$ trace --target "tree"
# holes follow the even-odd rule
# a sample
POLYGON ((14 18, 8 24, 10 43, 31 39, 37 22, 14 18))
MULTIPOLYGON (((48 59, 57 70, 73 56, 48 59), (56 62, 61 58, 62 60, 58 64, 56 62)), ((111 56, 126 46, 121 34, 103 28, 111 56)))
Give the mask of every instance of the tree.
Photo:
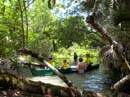
POLYGON ((87 0, 82 3, 82 9, 84 9, 88 14, 87 22, 91 24, 94 29, 96 29, 100 34, 103 38, 101 39, 106 40, 106 39, 109 41, 105 43, 108 44, 109 44, 109 48, 105 49, 106 50, 105 54, 102 54, 107 58, 104 58, 107 64, 108 62, 109 66, 111 64, 113 68, 128 67, 130 66, 126 63, 124 63, 125 61, 125 59, 122 63, 122 56, 126 57, 126 58, 129 63, 129 55, 125 53, 129 51, 128 48, 129 43, 125 41, 129 41, 130 40, 126 37, 129 37, 128 32, 129 34, 129 31, 125 31, 121 29, 128 29, 126 28, 125 28, 124 24, 127 25, 126 27, 128 27, 128 23, 127 21, 129 16, 129 11, 128 13, 129 6, 126 4, 129 3, 128 0, 101 0, 103 1, 97 0, 87 0), (112 46, 114 41, 117 41, 115 42, 119 43, 118 47, 114 47, 112 46), (114 48, 118 48, 119 52, 114 48), (126 65, 124 66, 123 64, 127 64, 127 66, 126 65))
POLYGON ((12 55, 12 52, 15 48, 17 51, 17 49, 22 47, 21 42, 22 44, 22 40, 23 40, 21 36, 22 36, 21 21, 20 19, 19 21, 20 16, 18 4, 16 1, 12 1, 4 0, 2 1, 0 1, 1 9, 0 8, 1 13, 0 15, 1 19, 0 21, 1 25, 0 34, 1 34, 0 38, 1 36, 0 45, 1 43, 0 47, 1 45, 1 51, 0 49, 1 55, 2 57, 6 57, 10 55, 11 53, 12 55))
POLYGON ((54 46, 53 45, 53 41, 55 41, 54 33, 55 34, 56 33, 55 30, 55 24, 56 18, 52 13, 50 9, 48 7, 48 2, 43 2, 42 0, 39 0, 35 1, 32 5, 32 6, 29 10, 29 25, 30 23, 29 28, 30 29, 29 36, 29 48, 39 53, 47 58, 48 58, 48 55, 50 55, 50 51, 52 51, 54 46))

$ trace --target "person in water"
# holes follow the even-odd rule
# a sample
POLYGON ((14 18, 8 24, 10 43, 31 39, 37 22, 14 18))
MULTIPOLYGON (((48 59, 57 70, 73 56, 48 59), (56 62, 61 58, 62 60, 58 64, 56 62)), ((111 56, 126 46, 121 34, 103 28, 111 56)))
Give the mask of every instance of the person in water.
POLYGON ((55 62, 54 62, 52 57, 49 57, 48 62, 49 63, 53 66, 56 67, 56 66, 55 62))
POLYGON ((86 54, 86 57, 84 62, 86 67, 85 66, 86 70, 90 65, 91 67, 91 63, 92 65, 93 63, 90 57, 90 54, 86 54))
POLYGON ((62 61, 64 62, 63 63, 61 67, 61 68, 66 69, 70 67, 70 66, 66 59, 62 61))
POLYGON ((85 69, 85 65, 83 61, 82 57, 79 58, 79 63, 77 67, 78 72, 80 73, 84 73, 85 69))

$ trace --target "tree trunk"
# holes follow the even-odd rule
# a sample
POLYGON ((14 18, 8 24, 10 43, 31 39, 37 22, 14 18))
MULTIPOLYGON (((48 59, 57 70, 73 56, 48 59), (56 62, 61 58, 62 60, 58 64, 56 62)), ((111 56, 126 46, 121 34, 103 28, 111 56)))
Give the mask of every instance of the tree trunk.
POLYGON ((26 49, 22 49, 19 51, 25 54, 31 55, 32 57, 37 58, 40 62, 44 62, 47 67, 48 67, 56 74, 67 84, 70 89, 71 87, 71 91, 75 96, 75 94, 79 96, 77 97, 81 97, 81 95, 79 91, 77 89, 72 83, 71 81, 66 78, 66 76, 65 76, 61 73, 55 68, 45 60, 43 60, 45 59, 34 52, 31 51, 26 49))
POLYGON ((18 0, 19 7, 20 11, 21 22, 22 34, 22 48, 25 48, 25 37, 24 24, 24 17, 23 12, 22 5, 20 0, 18 0))
MULTIPOLYGON (((111 46, 112 45, 113 45, 113 49, 117 55, 122 64, 122 68, 124 69, 123 72, 130 72, 130 67, 129 63, 126 58, 120 50, 120 48, 119 50, 121 44, 116 41, 110 36, 109 35, 107 30, 103 28, 100 24, 95 21, 95 13, 97 9, 98 4, 99 3, 95 3, 95 5, 93 9, 93 11, 91 15, 88 15, 87 19, 86 17, 86 23, 92 24, 91 25, 95 30, 101 34, 105 41, 106 40, 107 40, 111 46)), ((113 86, 113 88, 119 90, 119 91, 128 92, 130 93, 129 90, 130 90, 129 86, 130 88, 130 75, 129 75, 125 77, 118 82, 113 86)), ((99 1, 97 0, 96 0, 96 2, 99 1)))
POLYGON ((27 11, 26 2, 28 1, 23 0, 23 4, 25 16, 25 20, 26 28, 25 35, 26 33, 25 37, 26 35, 25 41, 26 45, 25 43, 26 48, 28 48, 28 18, 27 11))
POLYGON ((87 17, 86 20, 87 23, 91 24, 91 26, 101 34, 104 39, 105 40, 109 40, 107 41, 111 44, 109 45, 113 45, 113 49, 116 53, 117 54, 119 59, 120 59, 122 64, 124 65, 121 65, 128 68, 126 68, 128 72, 130 69, 129 63, 123 55, 119 48, 120 46, 120 44, 113 39, 112 39, 110 35, 109 37, 107 30, 106 32, 106 28, 105 30, 101 25, 96 22, 95 23, 94 17, 95 16, 91 15, 87 17))

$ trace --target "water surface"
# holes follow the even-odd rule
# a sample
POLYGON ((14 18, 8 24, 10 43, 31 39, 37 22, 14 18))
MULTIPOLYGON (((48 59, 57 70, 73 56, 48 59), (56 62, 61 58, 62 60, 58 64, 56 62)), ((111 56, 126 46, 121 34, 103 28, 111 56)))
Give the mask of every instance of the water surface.
POLYGON ((111 84, 112 85, 120 78, 116 75, 118 74, 113 74, 110 70, 103 66, 99 66, 101 67, 98 69, 93 70, 89 72, 87 72, 84 74, 79 74, 75 73, 71 74, 67 74, 66 77, 74 83, 75 85, 76 86, 82 89, 87 90, 98 92, 111 93, 110 86, 111 88, 111 84))
MULTIPOLYGON (((118 74, 114 74, 110 71, 112 70, 110 70, 105 67, 101 65, 99 68, 100 69, 97 69, 87 72, 84 74, 73 73, 71 74, 66 74, 65 76, 74 83, 75 86, 81 89, 86 90, 97 92, 111 93, 111 92, 110 88, 112 84, 113 84, 119 79, 118 74)), ((66 84, 57 76, 42 76, 38 77, 35 77, 29 78, 34 81, 39 81, 47 83, 50 83, 55 85, 66 86, 66 84)))

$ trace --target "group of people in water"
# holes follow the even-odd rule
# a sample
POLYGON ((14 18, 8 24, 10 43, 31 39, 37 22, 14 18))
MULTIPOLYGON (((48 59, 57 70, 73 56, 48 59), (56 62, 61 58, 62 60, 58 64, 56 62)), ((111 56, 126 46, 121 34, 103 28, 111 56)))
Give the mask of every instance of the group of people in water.
MULTIPOLYGON (((79 58, 75 52, 74 53, 74 57, 73 60, 74 58, 74 63, 73 64, 77 65, 77 69, 79 73, 84 73, 85 71, 86 69, 87 71, 88 65, 89 67, 92 63, 92 61, 90 57, 90 54, 86 54, 85 58, 83 60, 83 57, 79 56, 79 58)), ((67 61, 65 58, 63 61, 63 64, 58 68, 66 69, 71 67, 71 66, 67 61)), ((56 65, 53 60, 52 57, 48 59, 48 61, 52 66, 56 67, 56 65)))
POLYGON ((77 69, 79 73, 84 73, 85 71, 85 69, 86 71, 88 67, 91 66, 92 62, 93 63, 90 57, 90 54, 86 54, 85 59, 82 59, 84 58, 80 56, 79 59, 76 53, 74 53, 74 64, 77 64, 77 69))

